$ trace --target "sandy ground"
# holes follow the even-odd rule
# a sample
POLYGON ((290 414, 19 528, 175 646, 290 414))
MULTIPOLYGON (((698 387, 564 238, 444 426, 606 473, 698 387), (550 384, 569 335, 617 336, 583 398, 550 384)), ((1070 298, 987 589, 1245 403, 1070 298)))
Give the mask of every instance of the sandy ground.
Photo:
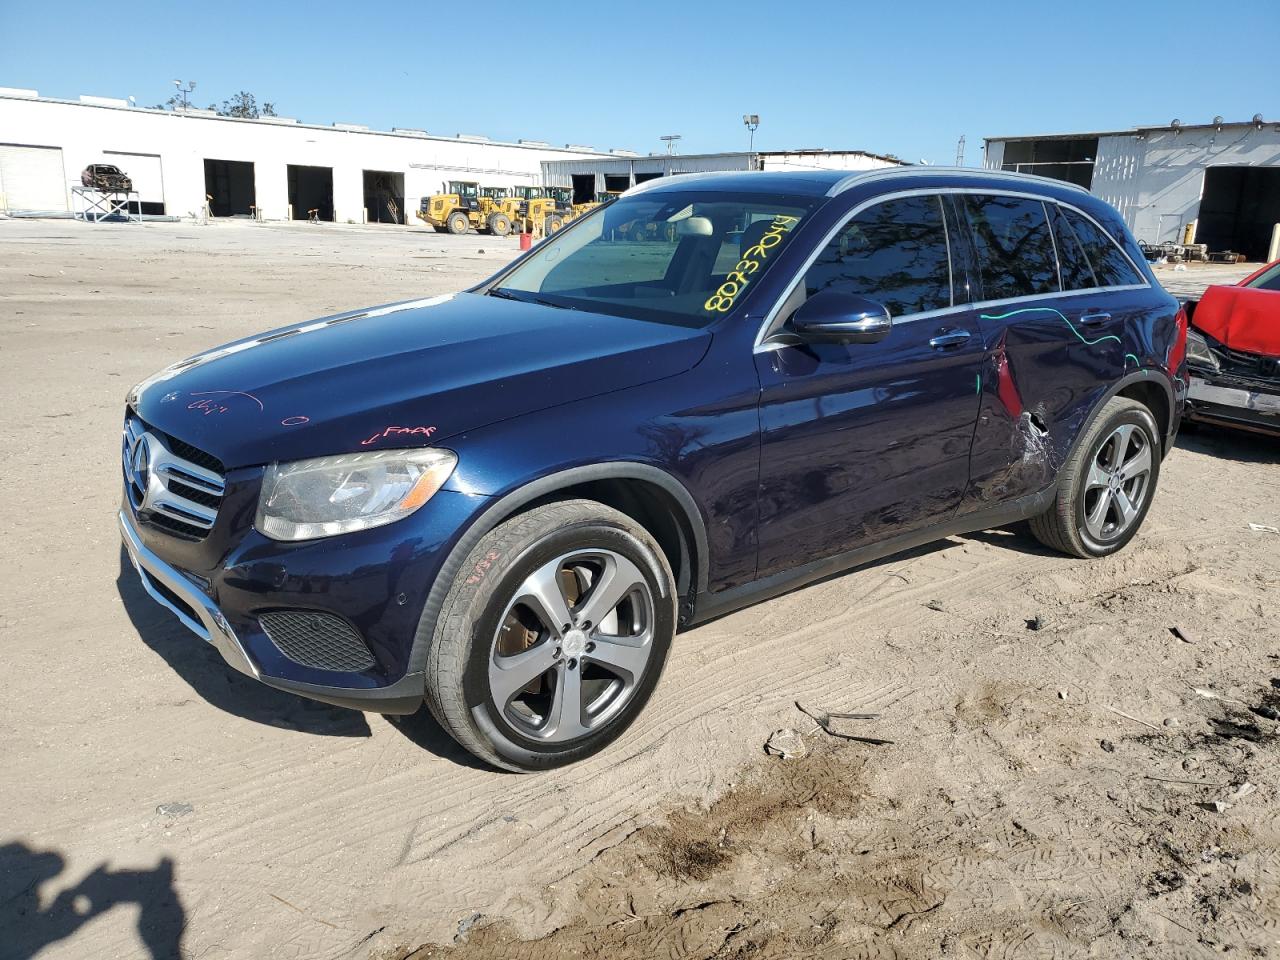
MULTIPOLYGON (((0 399, 4 406, 0 515, 3 772, 0 808, 0 956, 253 958, 560 957, 1188 957, 1280 955, 1280 713, 1280 535, 1247 524, 1280 525, 1280 443, 1210 431, 1185 436, 1167 461, 1145 530, 1123 554, 1093 564, 1049 554, 1018 528, 950 539, 681 634, 661 688, 638 725, 602 757, 554 774, 522 778, 478 768, 422 714, 396 721, 311 704, 245 680, 146 598, 122 560, 114 525, 120 413, 127 386, 161 365, 223 340, 334 310, 459 288, 514 255, 515 241, 338 227, 0 222, 0 399), (877 745, 829 736, 794 703, 812 712, 874 712, 878 720, 830 720, 831 730, 893 741, 877 745), (779 728, 794 728, 808 751, 801 759, 765 757, 762 744, 779 728)), ((1193 267, 1160 275, 1184 294, 1248 269, 1193 267)))

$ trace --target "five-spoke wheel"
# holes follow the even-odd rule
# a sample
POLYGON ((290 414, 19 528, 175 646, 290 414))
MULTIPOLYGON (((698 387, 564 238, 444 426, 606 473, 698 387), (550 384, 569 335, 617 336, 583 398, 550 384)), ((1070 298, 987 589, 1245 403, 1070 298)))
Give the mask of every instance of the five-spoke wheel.
POLYGON ((649 533, 629 517, 598 502, 574 500, 542 505, 508 520, 480 539, 463 565, 441 609, 428 659, 426 697, 433 714, 463 746, 497 766, 515 770, 537 770, 572 762, 594 753, 620 735, 640 712, 660 677, 675 629, 676 600, 674 580, 664 553, 649 533))

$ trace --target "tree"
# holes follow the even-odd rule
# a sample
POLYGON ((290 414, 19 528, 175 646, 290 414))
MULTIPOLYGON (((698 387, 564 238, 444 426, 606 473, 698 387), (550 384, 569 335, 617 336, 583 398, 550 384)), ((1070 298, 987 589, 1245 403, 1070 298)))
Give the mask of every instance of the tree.
MULTIPOLYGON (((259 107, 254 95, 246 91, 241 91, 219 104, 210 104, 207 109, 221 116, 255 119, 261 117, 273 117, 277 115, 273 102, 265 102, 259 107)), ((177 110, 182 104, 181 98, 175 95, 162 103, 155 104, 151 109, 162 109, 177 110)))
POLYGON ((261 116, 276 116, 274 104, 270 102, 264 102, 259 110, 255 95, 246 91, 241 91, 225 101, 221 106, 216 108, 218 115, 241 118, 250 118, 255 119, 261 116))

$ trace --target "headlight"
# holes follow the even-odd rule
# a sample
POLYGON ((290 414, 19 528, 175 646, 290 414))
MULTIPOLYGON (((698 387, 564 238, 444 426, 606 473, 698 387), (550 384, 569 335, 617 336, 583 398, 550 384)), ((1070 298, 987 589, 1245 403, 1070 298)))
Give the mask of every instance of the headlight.
POLYGON ((406 517, 427 502, 449 477, 458 459, 452 452, 438 449, 411 449, 348 454, 269 465, 264 476, 255 523, 261 533, 276 540, 291 541, 312 539, 381 526, 406 517))
POLYGON ((1187 358, 1188 362, 1211 368, 1215 371, 1219 369, 1219 362, 1209 348, 1207 342, 1201 334, 1194 330, 1189 329, 1187 335, 1187 358))

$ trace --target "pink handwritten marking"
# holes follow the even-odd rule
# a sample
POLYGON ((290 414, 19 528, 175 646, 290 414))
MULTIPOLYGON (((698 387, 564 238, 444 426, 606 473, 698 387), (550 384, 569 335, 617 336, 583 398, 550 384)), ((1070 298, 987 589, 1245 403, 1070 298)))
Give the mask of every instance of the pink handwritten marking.
POLYGON ((305 416, 292 416, 281 420, 281 426, 288 426, 301 425, 309 422, 309 417, 305 416))
POLYGON ((398 426, 388 426, 382 431, 361 442, 361 445, 372 445, 378 441, 394 435, 417 435, 430 437, 437 431, 437 427, 433 426, 404 427, 398 426))
POLYGON ((201 400, 188 404, 187 409, 192 410, 201 410, 205 416, 215 413, 221 414, 228 412, 229 408, 210 400, 201 400))
POLYGON ((261 411, 265 410, 264 403, 255 396, 249 393, 241 391, 225 390, 208 391, 194 392, 190 393, 191 396, 236 395, 245 397, 254 401, 259 407, 261 411))

